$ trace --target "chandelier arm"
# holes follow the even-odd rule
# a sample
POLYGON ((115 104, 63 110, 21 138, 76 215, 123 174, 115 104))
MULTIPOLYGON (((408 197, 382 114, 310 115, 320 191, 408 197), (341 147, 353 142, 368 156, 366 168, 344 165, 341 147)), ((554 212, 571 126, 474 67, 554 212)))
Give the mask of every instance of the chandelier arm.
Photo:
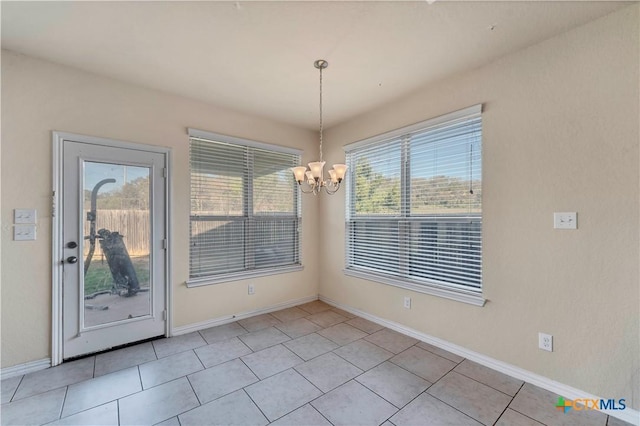
POLYGON ((310 183, 306 181, 303 183, 305 184, 301 183, 298 184, 302 193, 307 194, 312 194, 316 195, 320 193, 325 183, 326 182, 318 179, 311 184, 308 184, 310 183), (305 190, 303 186, 304 185, 309 189, 305 190))
POLYGON ((340 183, 336 184, 336 185, 334 190, 330 190, 328 186, 325 186, 325 190, 327 194, 332 195, 333 195, 338 192, 338 191, 340 188, 340 183))
POLYGON ((303 184, 299 184, 299 187, 302 193, 307 194, 314 193, 315 189, 314 190, 315 186, 308 185, 308 183, 304 183, 310 188, 310 190, 305 190, 302 185, 303 184))

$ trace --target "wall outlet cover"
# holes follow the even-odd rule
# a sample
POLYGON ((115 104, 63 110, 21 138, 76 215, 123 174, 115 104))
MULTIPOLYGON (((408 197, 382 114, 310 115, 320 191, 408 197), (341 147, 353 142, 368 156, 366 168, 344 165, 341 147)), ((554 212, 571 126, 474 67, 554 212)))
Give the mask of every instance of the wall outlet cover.
POLYGON ((554 229, 577 229, 577 212, 554 212, 554 229))
POLYGON ((545 350, 546 351, 553 352, 553 336, 549 334, 541 333, 539 333, 539 349, 545 350))
POLYGON ((404 305, 403 303, 404 308, 409 309, 411 309, 411 298, 409 297, 404 297, 404 305))

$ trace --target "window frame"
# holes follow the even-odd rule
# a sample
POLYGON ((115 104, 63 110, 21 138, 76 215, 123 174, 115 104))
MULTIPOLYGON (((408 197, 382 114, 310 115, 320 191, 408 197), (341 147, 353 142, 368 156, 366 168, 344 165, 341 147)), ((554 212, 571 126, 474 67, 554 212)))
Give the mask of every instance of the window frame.
MULTIPOLYGON (((284 265, 237 271, 197 277, 192 277, 191 264, 191 249, 189 255, 189 277, 186 282, 188 288, 203 286, 272 275, 294 272, 303 270, 301 243, 301 200, 300 191, 292 177, 291 184, 294 189, 294 211, 293 215, 296 219, 297 238, 296 257, 298 262, 284 265)), ((302 150, 245 139, 196 129, 188 128, 189 145, 193 139, 222 143, 297 156, 299 164, 302 154, 302 150)), ((253 198, 254 168, 248 170, 248 181, 243 187, 243 211, 241 215, 214 216, 207 216, 203 220, 210 221, 221 220, 242 222, 246 229, 252 229, 249 223, 265 222, 290 215, 277 213, 271 214, 261 214, 253 211, 253 198)), ((202 217, 193 214, 190 201, 189 206, 189 224, 195 221, 200 221, 202 217)), ((255 252, 249 255, 249 263, 255 262, 255 252)), ((189 177, 190 195, 191 193, 192 170, 190 168, 189 177)), ((252 245, 245 236, 244 245, 252 245)), ((188 161, 192 161, 190 153, 188 161)), ((252 160, 252 164, 255 169, 255 164, 252 160)), ((192 237, 188 236, 190 243, 192 237)), ((254 150, 250 154, 254 156, 254 150)))
MULTIPOLYGON (((481 245, 480 250, 480 286, 477 290, 469 286, 440 282, 430 279, 425 279, 419 283, 414 279, 410 279, 406 276, 396 276, 373 270, 367 270, 366 266, 354 266, 351 257, 355 255, 350 243, 352 238, 352 224, 365 223, 369 219, 372 223, 390 220, 398 224, 398 234, 403 233, 403 223, 410 224, 415 221, 433 220, 438 223, 438 215, 427 215, 411 214, 410 209, 411 191, 410 158, 405 157, 407 150, 404 145, 408 142, 408 137, 413 133, 426 131, 431 128, 450 122, 475 116, 482 116, 482 104, 478 104, 456 111, 346 145, 344 149, 347 155, 372 146, 381 146, 386 142, 393 140, 400 140, 402 145, 401 150, 400 183, 400 213, 396 215, 357 215, 352 209, 355 193, 355 180, 351 175, 348 181, 346 195, 345 234, 345 266, 343 271, 345 275, 377 282, 483 307, 486 301, 483 297, 482 258, 482 251, 483 240, 481 231, 480 238, 481 245)), ((410 268, 411 257, 406 244, 402 244, 403 239, 399 237, 398 254, 399 258, 398 275, 402 275, 402 268, 410 268)), ((482 208, 480 213, 476 215, 468 215, 468 218, 477 217, 482 225, 482 208)), ((457 219, 449 219, 446 223, 453 223, 457 219)), ((354 169, 350 166, 350 172, 355 173, 354 169)))

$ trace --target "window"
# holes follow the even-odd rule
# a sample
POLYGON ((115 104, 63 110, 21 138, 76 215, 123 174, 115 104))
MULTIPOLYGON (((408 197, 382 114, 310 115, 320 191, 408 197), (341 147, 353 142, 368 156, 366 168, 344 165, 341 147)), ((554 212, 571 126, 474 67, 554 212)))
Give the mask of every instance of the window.
POLYGON ((485 303, 481 296, 482 280, 482 170, 481 104, 345 147, 349 169, 346 221, 346 274, 374 280, 411 289, 480 305, 485 303))
POLYGON ((187 285, 193 286, 301 269, 299 249, 299 226, 300 222, 299 191, 292 177, 291 168, 300 163, 299 151, 190 129, 190 165, 191 187, 190 220, 190 278, 187 285))

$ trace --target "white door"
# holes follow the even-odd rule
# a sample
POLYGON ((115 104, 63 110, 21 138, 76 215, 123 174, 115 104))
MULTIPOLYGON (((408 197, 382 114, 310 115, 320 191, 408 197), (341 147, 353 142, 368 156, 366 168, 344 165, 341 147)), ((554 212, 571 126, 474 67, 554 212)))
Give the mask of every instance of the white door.
POLYGON ((62 250, 62 326, 62 358, 66 359, 165 334, 166 268, 166 177, 167 157, 162 153, 64 140, 62 148, 62 250))

